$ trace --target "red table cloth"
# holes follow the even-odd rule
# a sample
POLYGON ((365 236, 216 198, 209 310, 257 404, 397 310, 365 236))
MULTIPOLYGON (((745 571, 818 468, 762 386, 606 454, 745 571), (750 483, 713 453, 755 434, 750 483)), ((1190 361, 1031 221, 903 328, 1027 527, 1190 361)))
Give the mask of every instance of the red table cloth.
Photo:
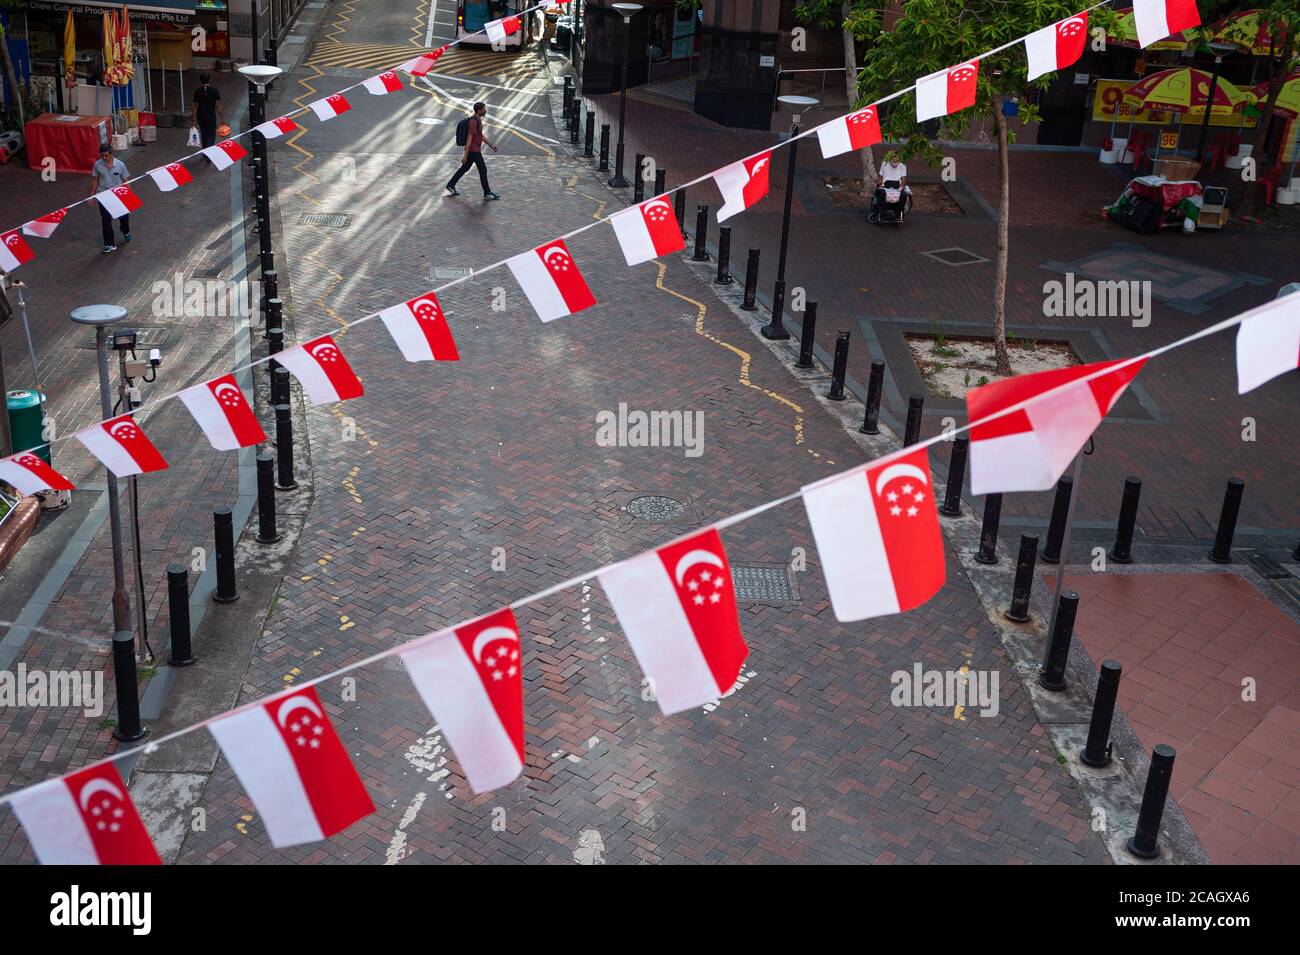
POLYGON ((102 131, 108 131, 109 116, 72 116, 50 113, 45 113, 27 123, 24 130, 29 166, 33 169, 43 170, 46 157, 54 157, 57 172, 74 172, 89 173, 98 156, 102 131))

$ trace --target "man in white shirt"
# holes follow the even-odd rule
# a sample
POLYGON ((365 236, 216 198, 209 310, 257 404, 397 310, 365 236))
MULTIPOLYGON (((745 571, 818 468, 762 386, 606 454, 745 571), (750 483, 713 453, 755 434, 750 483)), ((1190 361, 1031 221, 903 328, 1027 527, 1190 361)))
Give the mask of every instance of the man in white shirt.
POLYGON ((911 197, 910 188, 907 183, 908 174, 906 165, 902 163, 897 152, 893 151, 886 154, 885 160, 879 169, 875 199, 875 205, 877 213, 887 205, 885 184, 891 182, 897 182, 901 193, 901 209, 905 210, 910 203, 911 197))

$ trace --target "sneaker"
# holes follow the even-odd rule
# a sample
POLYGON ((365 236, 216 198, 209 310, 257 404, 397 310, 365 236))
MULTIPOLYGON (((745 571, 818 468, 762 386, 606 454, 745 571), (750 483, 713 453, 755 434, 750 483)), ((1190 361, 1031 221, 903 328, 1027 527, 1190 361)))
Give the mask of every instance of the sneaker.
POLYGON ((107 254, 116 251, 117 246, 112 244, 108 244, 103 246, 101 252, 107 254))
POLYGON ((489 192, 484 194, 484 200, 496 200, 500 199, 500 196, 494 192, 489 192))
POLYGON ((458 196, 460 195, 456 188, 452 185, 448 185, 444 188, 446 188, 448 196, 458 196))
POLYGON ((132 234, 128 233, 123 233, 122 240, 123 244, 129 244, 132 240, 132 234))

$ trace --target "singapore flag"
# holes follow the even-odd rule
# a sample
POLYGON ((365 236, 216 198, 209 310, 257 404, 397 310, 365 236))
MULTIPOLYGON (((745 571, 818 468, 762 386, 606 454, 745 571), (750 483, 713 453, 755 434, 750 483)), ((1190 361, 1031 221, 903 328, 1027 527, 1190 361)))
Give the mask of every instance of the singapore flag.
POLYGON ((211 147, 203 148, 202 152, 213 164, 219 170, 224 170, 247 156, 247 152, 242 145, 232 139, 217 144, 211 147))
POLYGON ((507 37, 521 29, 521 20, 517 15, 486 22, 484 27, 490 43, 499 43, 507 37))
POLYGON ((46 489, 57 490, 74 490, 74 485, 41 458, 28 450, 0 460, 0 479, 8 483, 18 490, 20 494, 29 495, 46 489))
POLYGON ((23 224, 23 234, 45 238, 50 238, 66 215, 67 209, 63 208, 23 224))
POLYGON ((878 115, 874 106, 869 106, 863 109, 831 121, 817 128, 817 134, 824 158, 829 158, 847 152, 861 149, 880 143, 882 136, 878 115))
POLYGON ((366 79, 363 83, 364 88, 373 95, 382 96, 389 93, 402 90, 403 86, 395 71, 388 71, 366 79))
POLYGON ((1236 353, 1239 394, 1243 394, 1282 374, 1300 367, 1300 292, 1294 292, 1254 311, 1250 317, 1244 318, 1239 326, 1236 344, 1236 353))
POLYGON ((161 865, 161 861, 116 768, 109 763, 38 784, 11 797, 11 805, 28 836, 37 859, 44 865, 161 865))
POLYGON ((115 219, 128 215, 141 207, 141 201, 129 186, 124 184, 95 194, 93 198, 115 219))
POLYGON ((918 79, 915 91, 918 123, 959 111, 974 105, 976 97, 979 61, 975 59, 918 79))
POLYGON ((272 843, 277 849, 323 839, 338 833, 375 810, 373 804, 313 687, 309 686, 210 723, 209 728, 261 816, 272 843))
POLYGON ((592 306, 596 301, 562 239, 557 239, 533 250, 508 259, 507 264, 542 322, 549 322, 592 306))
POLYGON ((610 220, 628 265, 632 266, 684 249, 685 241, 671 205, 664 197, 657 197, 615 214, 610 220))
POLYGON ((664 715, 668 715, 709 703, 732 690, 748 650, 740 630, 731 573, 718 531, 710 529, 616 565, 598 576, 664 715))
POLYGON ((363 395, 363 387, 331 336, 325 335, 276 354, 274 359, 288 369, 301 384, 311 405, 317 405, 352 399, 363 395))
POLYGON ((428 52, 403 64, 399 68, 416 77, 422 77, 427 75, 448 47, 445 45, 428 52))
POLYGON ((179 187, 192 182, 192 175, 180 163, 173 163, 168 165, 150 170, 148 174, 153 180, 160 191, 167 192, 173 191, 179 187))
POLYGON ((265 433, 232 374, 181 391, 178 396, 193 416, 215 450, 224 451, 255 445, 266 440, 265 433))
POLYGON ((350 103, 340 94, 336 94, 307 104, 321 121, 327 121, 351 109, 350 103))
POLYGON ((802 493, 836 619, 847 622, 903 612, 920 605, 941 589, 945 580, 945 555, 926 452, 924 448, 803 488, 802 493))
POLYGON ((1088 13, 1084 12, 1029 34, 1024 40, 1028 62, 1028 80, 1033 80, 1040 76, 1070 66, 1081 57, 1087 39, 1088 13))
POLYGON ((974 495, 1051 489, 1144 364, 1145 358, 1105 371, 1124 362, 1102 362, 1017 376, 972 389, 967 395, 968 416, 973 425, 970 435, 971 489, 974 495), (981 424, 976 422, 1027 400, 1031 403, 981 424), (1079 380, 1096 373, 1101 373, 1087 381, 1079 380))
POLYGON ((768 194, 771 150, 757 156, 731 164, 714 173, 714 177, 725 203, 717 212, 717 220, 721 222, 754 205, 768 194))
POLYGON ((388 308, 378 313, 406 360, 410 362, 431 361, 455 361, 459 359, 457 348, 439 302, 434 293, 430 292, 402 304, 388 308))
POLYGON ((75 437, 111 472, 118 477, 124 477, 163 470, 168 467, 166 461, 136 423, 132 415, 126 414, 100 423, 75 433, 75 437))
POLYGON ((266 140, 274 139, 291 132, 299 128, 295 121, 288 116, 283 116, 254 127, 255 131, 261 133, 266 140))
POLYGON ((19 230, 14 230, 0 235, 0 272, 10 272, 32 259, 34 255, 30 247, 23 238, 19 230))
POLYGON ((1134 0, 1133 11, 1135 28, 1140 46, 1144 48, 1172 34, 1186 30, 1201 24, 1200 16, 1194 0, 1134 0))
POLYGON ((405 667, 421 697, 448 740, 475 794, 506 786, 522 772, 524 757, 522 662, 519 628, 511 610, 506 608, 467 624, 435 633, 401 655, 405 667))

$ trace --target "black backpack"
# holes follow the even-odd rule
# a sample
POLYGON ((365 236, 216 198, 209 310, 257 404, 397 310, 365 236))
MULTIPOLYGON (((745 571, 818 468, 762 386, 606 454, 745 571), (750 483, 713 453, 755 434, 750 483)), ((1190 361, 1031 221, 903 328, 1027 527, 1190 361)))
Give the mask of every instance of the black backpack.
POLYGON ((466 117, 459 121, 456 127, 455 138, 456 145, 463 146, 467 144, 469 135, 468 130, 470 119, 473 117, 466 117))

